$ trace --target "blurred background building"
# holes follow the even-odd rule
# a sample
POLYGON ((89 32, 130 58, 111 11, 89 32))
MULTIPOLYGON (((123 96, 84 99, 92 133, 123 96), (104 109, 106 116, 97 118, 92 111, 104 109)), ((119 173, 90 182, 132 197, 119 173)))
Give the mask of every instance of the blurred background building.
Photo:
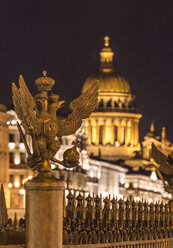
MULTIPOLYGON (((118 198, 123 197, 135 198, 137 200, 145 199, 149 201, 162 200, 166 200, 171 196, 164 191, 163 184, 158 178, 156 172, 151 169, 154 162, 151 153, 151 145, 153 141, 165 154, 173 154, 173 145, 166 137, 166 131, 164 126, 159 137, 155 132, 154 123, 152 122, 149 130, 141 143, 139 140, 139 123, 142 115, 136 111, 135 102, 135 98, 131 91, 130 85, 126 78, 114 68, 113 61, 114 53, 109 44, 109 37, 105 37, 105 42, 100 54, 100 66, 96 73, 89 75, 82 88, 82 93, 90 88, 95 81, 99 79, 99 94, 97 108, 88 119, 84 121, 80 129, 73 135, 61 138, 62 147, 56 155, 57 159, 62 160, 64 151, 71 146, 73 140, 80 140, 80 165, 73 169, 67 169, 60 165, 56 165, 52 163, 53 174, 57 177, 63 179, 66 183, 66 193, 70 190, 75 192, 82 191, 86 193, 102 194, 104 196, 109 194, 117 196, 118 198)), ((17 211, 20 217, 24 214, 24 209, 25 193, 23 185, 24 181, 34 176, 34 172, 29 169, 26 164, 26 151, 18 131, 16 123, 19 121, 14 110, 6 110, 5 105, 0 105, 0 183, 4 183, 5 192, 10 216, 17 211)), ((31 151, 31 139, 27 135, 26 139, 31 151)))

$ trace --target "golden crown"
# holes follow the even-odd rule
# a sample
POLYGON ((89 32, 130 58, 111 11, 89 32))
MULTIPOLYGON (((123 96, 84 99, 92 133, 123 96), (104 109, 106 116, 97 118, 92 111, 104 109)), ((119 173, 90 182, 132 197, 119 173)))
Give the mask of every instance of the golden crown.
POLYGON ((38 90, 43 91, 49 91, 51 90, 53 85, 55 84, 55 80, 53 78, 49 77, 47 77, 47 73, 44 69, 43 74, 43 76, 38 78, 38 79, 35 80, 35 83, 38 89, 38 90))

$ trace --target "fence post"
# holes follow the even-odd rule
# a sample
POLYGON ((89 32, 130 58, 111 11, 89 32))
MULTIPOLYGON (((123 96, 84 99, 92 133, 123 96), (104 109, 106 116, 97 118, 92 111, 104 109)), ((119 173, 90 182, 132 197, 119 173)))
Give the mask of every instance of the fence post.
POLYGON ((26 197, 26 248, 62 248, 63 220, 63 198, 64 182, 59 179, 53 177, 49 175, 41 175, 43 176, 38 176, 30 180, 25 183, 26 197))

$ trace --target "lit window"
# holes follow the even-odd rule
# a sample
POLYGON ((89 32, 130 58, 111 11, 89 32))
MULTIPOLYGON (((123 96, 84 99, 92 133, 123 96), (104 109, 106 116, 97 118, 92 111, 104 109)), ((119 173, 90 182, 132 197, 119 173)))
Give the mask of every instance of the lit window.
POLYGON ((115 146, 117 147, 121 146, 120 145, 118 141, 115 141, 115 146))
POLYGON ((151 176, 150 174, 150 178, 154 181, 157 181, 157 176, 155 171, 152 171, 151 176))
POLYGON ((9 183, 8 186, 10 188, 12 188, 12 183, 9 183))
POLYGON ((20 183, 19 182, 15 182, 14 185, 17 189, 20 185, 20 183))
POLYGON ((9 149, 11 149, 11 150, 15 148, 15 143, 14 142, 10 142, 8 145, 9 149))
POLYGON ((22 195, 26 194, 25 193, 25 190, 23 189, 22 189, 18 192, 22 195))

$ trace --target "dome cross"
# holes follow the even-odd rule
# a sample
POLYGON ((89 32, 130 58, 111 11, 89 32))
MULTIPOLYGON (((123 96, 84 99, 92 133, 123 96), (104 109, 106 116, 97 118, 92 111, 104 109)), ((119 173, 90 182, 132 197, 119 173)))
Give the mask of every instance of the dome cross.
POLYGON ((109 47, 109 42, 110 38, 107 36, 104 37, 105 45, 104 43, 105 47, 109 47))

